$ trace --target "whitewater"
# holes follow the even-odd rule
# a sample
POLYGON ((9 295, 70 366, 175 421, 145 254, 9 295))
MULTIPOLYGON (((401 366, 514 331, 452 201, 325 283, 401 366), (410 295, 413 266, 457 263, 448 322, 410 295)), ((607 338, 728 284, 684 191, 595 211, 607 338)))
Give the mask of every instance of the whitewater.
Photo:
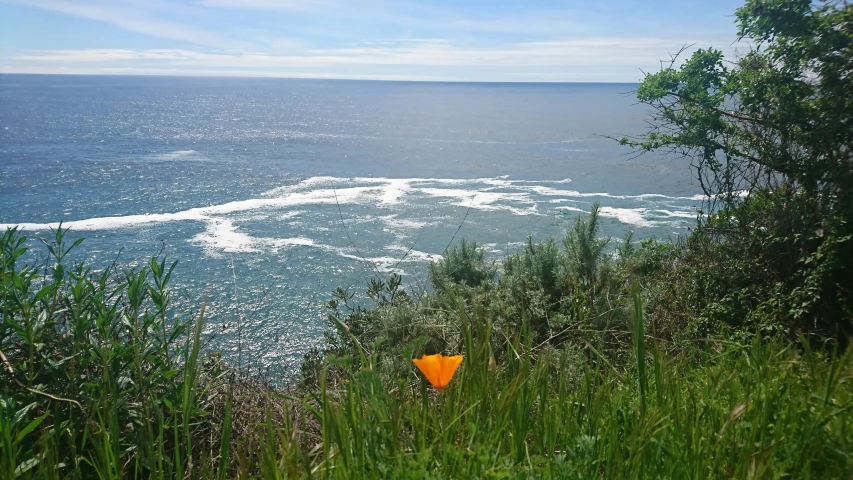
POLYGON ((669 239, 688 232, 705 200, 683 159, 635 154, 608 137, 642 134, 646 112, 634 104, 627 84, 449 84, 304 80, 0 75, 0 229, 15 227, 27 236, 33 262, 45 256, 40 240, 62 225, 70 239, 86 238, 71 257, 102 269, 115 260, 123 268, 139 267, 158 254, 178 263, 174 277, 175 313, 191 316, 207 298, 210 346, 229 356, 241 350, 260 365, 292 365, 323 338, 326 304, 337 287, 359 294, 370 278, 402 274, 406 289, 417 296, 427 289, 426 266, 463 237, 477 242, 495 259, 520 248, 531 234, 536 239, 561 238, 577 217, 599 202, 602 236, 669 239))

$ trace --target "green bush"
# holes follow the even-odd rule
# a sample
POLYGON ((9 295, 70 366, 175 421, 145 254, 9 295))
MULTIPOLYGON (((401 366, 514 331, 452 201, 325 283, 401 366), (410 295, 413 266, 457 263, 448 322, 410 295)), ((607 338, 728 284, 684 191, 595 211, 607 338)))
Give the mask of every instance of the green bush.
POLYGON ((414 303, 402 287, 400 276, 393 275, 387 279, 373 279, 365 292, 372 308, 357 300, 354 293, 337 290, 329 304, 328 331, 324 348, 309 353, 303 362, 302 377, 304 385, 316 385, 319 368, 325 355, 350 355, 357 364, 362 361, 354 354, 374 344, 383 355, 401 356, 404 348, 416 344, 419 351, 433 353, 456 349, 462 344, 462 329, 458 312, 461 307, 468 316, 486 315, 496 334, 491 336, 490 347, 496 359, 504 355, 506 342, 521 335, 523 328, 529 331, 534 344, 558 346, 585 329, 587 334, 610 337, 609 347, 618 348, 627 341, 630 282, 643 277, 644 271, 662 267, 652 265, 653 256, 645 253, 650 247, 635 248, 630 234, 618 244, 615 252, 607 251, 608 239, 598 238, 598 204, 587 215, 579 216, 561 243, 553 239, 537 242, 530 236, 524 247, 500 261, 487 261, 483 250, 463 239, 458 246, 451 247, 442 259, 429 265, 430 280, 434 288, 414 303))
POLYGON ((692 289, 694 301, 685 307, 697 321, 690 327, 697 332, 726 330, 737 335, 809 334, 816 339, 831 338, 846 345, 853 332, 853 278, 848 271, 853 261, 853 131, 849 124, 853 109, 853 6, 845 1, 749 0, 735 13, 740 36, 754 45, 745 55, 726 61, 720 50, 698 50, 678 68, 675 63, 646 77, 637 91, 637 99, 651 107, 651 131, 640 138, 621 140, 643 151, 660 150, 683 155, 697 171, 698 179, 708 197, 707 216, 701 219, 694 235, 685 252, 676 269, 692 289))
POLYGON ((167 265, 164 259, 152 258, 145 267, 124 271, 113 265, 99 273, 83 263, 68 266, 66 257, 82 240, 67 245, 64 230, 57 230, 51 242, 45 242, 49 255, 42 266, 25 262, 24 237, 9 229, 0 238, 0 351, 4 373, 0 378, 0 401, 3 440, 0 444, 2 477, 10 478, 39 471, 41 462, 54 463, 56 476, 118 478, 129 474, 174 476, 187 469, 200 446, 192 441, 202 427, 197 422, 205 413, 208 389, 216 385, 218 366, 214 363, 202 363, 200 352, 202 317, 181 319, 172 313, 169 284, 175 264, 167 265))
POLYGON ((446 283, 471 287, 478 287, 490 284, 493 280, 498 270, 493 262, 488 264, 485 260, 485 251, 478 248, 477 242, 468 242, 463 238, 458 246, 453 246, 447 249, 442 258, 435 262, 431 262, 428 268, 430 281, 435 289, 446 288, 446 283))

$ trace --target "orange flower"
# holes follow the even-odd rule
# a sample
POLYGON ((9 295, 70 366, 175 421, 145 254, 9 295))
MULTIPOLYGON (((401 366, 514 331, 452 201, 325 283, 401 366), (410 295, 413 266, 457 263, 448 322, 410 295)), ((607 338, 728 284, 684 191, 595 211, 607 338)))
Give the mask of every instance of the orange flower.
POLYGON ((448 356, 446 357, 441 354, 425 355, 418 359, 412 359, 415 364, 433 386, 438 389, 442 389, 446 388, 463 359, 463 355, 448 356))

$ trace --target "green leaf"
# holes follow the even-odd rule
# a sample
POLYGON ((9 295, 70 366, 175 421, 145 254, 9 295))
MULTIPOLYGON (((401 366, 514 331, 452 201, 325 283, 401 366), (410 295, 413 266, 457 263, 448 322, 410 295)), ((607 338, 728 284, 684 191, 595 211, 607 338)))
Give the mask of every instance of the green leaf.
POLYGON ((21 442, 27 435, 33 431, 49 416, 50 412, 48 412, 33 420, 19 432, 16 436, 16 441, 21 442))

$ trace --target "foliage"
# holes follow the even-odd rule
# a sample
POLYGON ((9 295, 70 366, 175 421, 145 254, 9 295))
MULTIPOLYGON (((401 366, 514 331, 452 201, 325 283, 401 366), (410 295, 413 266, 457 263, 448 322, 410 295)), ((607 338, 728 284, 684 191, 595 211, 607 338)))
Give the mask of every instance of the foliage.
MULTIPOLYGON (((598 214, 600 206, 597 202, 588 217, 579 217, 568 235, 564 238, 566 270, 569 276, 579 283, 582 288, 593 291, 600 289, 600 273, 598 268, 610 239, 604 238, 598 238, 598 214)), ((626 249, 622 255, 630 253, 626 249)))
POLYGON ((445 288, 446 282, 473 287, 477 287, 491 283, 497 272, 494 262, 489 263, 485 262, 485 252, 478 248, 477 242, 468 242, 463 238, 458 246, 453 246, 447 249, 443 257, 436 262, 431 262, 429 266, 429 274, 431 282, 436 289, 445 288))
POLYGON ((630 234, 610 252, 609 240, 598 238, 598 206, 576 221, 563 240, 529 241, 502 262, 487 263, 484 250, 464 240, 428 269, 433 290, 413 300, 397 275, 371 280, 364 300, 340 288, 329 302, 327 344, 305 356, 298 389, 276 389, 269 383, 224 377, 222 362, 202 354, 203 307, 196 319, 173 314, 168 286, 174 266, 154 257, 140 269, 123 270, 114 265, 99 272, 81 263, 68 267, 66 256, 80 241, 67 245, 61 228, 46 245, 50 256, 42 266, 25 263, 24 239, 11 229, 0 238, 0 478, 241 478, 853 478, 853 346, 838 342, 813 350, 813 338, 831 334, 843 340, 851 333, 851 227, 850 90, 852 9, 847 3, 794 0, 749 0, 737 13, 741 35, 754 40, 755 49, 728 67, 718 51, 700 50, 682 66, 647 76, 637 95, 656 111, 655 128, 644 138, 623 141, 644 150, 667 149, 691 157, 710 201, 695 233, 672 244, 645 239, 637 248, 630 234), (465 356, 448 389, 434 392, 412 366, 412 357, 439 352, 465 356))
POLYGON ((740 36, 753 42, 752 50, 727 65, 721 52, 711 49, 697 51, 678 69, 674 65, 646 77, 637 91, 638 100, 653 107, 653 128, 644 138, 621 140, 642 150, 666 150, 689 158, 709 199, 708 212, 690 243, 704 252, 687 256, 682 260, 702 278, 694 279, 703 291, 692 308, 697 318, 741 331, 801 331, 846 341, 853 332, 853 279, 847 270, 853 263, 853 131, 850 127, 853 96, 853 5, 835 0, 814 4, 807 0, 749 0, 736 13, 740 36), (693 259, 713 260, 712 266, 689 262, 693 259))
POLYGON ((208 390, 215 385, 218 366, 200 359, 201 313, 196 320, 176 318, 171 312, 169 283, 175 264, 167 265, 164 259, 152 258, 148 264, 136 270, 120 270, 115 264, 98 273, 83 263, 68 266, 66 257, 82 240, 67 245, 64 230, 57 230, 51 242, 44 242, 49 254, 43 266, 22 262, 25 255, 24 238, 9 229, 0 238, 0 357, 4 374, 0 376, 0 466, 3 479, 42 471, 42 462, 59 465, 51 476, 119 478, 134 472, 156 475, 177 476, 192 466, 190 459, 201 445, 194 444, 198 419, 205 413, 208 390))
POLYGON ((850 404, 853 399, 853 349, 830 359, 810 350, 806 342, 799 349, 782 342, 740 344, 722 341, 688 356, 670 356, 645 334, 641 300, 634 296, 632 362, 615 365, 591 343, 581 351, 568 343, 560 348, 536 348, 526 327, 504 346, 506 353, 496 363, 489 339, 495 334, 487 317, 469 314, 465 304, 456 313, 463 333, 458 352, 465 356, 460 370, 445 391, 434 391, 411 365, 410 357, 419 349, 410 347, 400 362, 409 366, 402 373, 384 351, 370 349, 328 359, 321 371, 316 389, 303 397, 285 397, 303 409, 298 419, 278 426, 268 421, 261 427, 269 432, 259 453, 246 459, 239 475, 247 476, 256 468, 267 478, 559 478, 846 478, 853 474, 852 445, 846 433, 853 423, 850 404), (313 418, 320 443, 306 440, 316 435, 298 428, 313 418), (332 373, 335 369, 346 372, 341 379, 332 373))
POLYGON ((641 254, 645 247, 638 249, 630 245, 630 235, 615 254, 604 251, 609 241, 598 238, 598 205, 587 216, 579 216, 561 243, 563 250, 553 238, 538 243, 530 236, 523 248, 510 254, 501 262, 486 262, 484 250, 463 239, 458 247, 451 247, 443 258, 429 266, 430 279, 434 289, 415 303, 403 289, 399 276, 371 280, 366 296, 373 308, 367 308, 355 298, 355 294, 338 289, 329 303, 328 324, 330 328, 324 349, 309 352, 302 364, 303 385, 316 385, 323 356, 357 352, 374 345, 385 355, 403 355, 403 347, 415 343, 427 353, 458 349, 462 342, 462 331, 457 313, 461 302, 472 316, 475 304, 490 318, 495 332, 490 346, 498 359, 505 353, 504 344, 509 339, 518 337, 524 323, 536 344, 560 344, 570 335, 576 335, 579 327, 590 328, 597 334, 626 337, 628 331, 627 288, 630 276, 641 277, 642 273, 635 273, 633 257, 641 254))
MULTIPOLYGON (((611 336, 577 324, 570 340, 553 337, 540 343, 528 317, 520 316, 513 325, 495 323, 497 308, 510 306, 494 293, 513 294, 498 282, 476 288, 459 285, 414 302, 403 290, 399 277, 372 280, 368 292, 373 308, 355 305, 353 295, 339 289, 330 304, 328 347, 308 361, 314 376, 297 391, 284 391, 254 384, 255 392, 239 393, 240 383, 229 382, 227 393, 215 395, 217 366, 200 362, 201 321, 180 320, 155 305, 168 299, 169 268, 158 259, 138 271, 94 275, 83 266, 64 271, 87 271, 95 293, 103 291, 115 315, 84 325, 89 349, 76 357, 78 377, 49 369, 73 334, 65 315, 104 310, 103 303, 77 302, 72 281, 50 289, 64 306, 45 316, 54 330, 40 330, 33 363, 29 360, 30 344, 7 332, 2 344, 17 375, 0 378, 0 464, 5 478, 582 478, 674 478, 737 477, 846 478, 853 474, 853 447, 847 434, 853 423, 853 348, 830 355, 810 350, 809 343, 708 341, 697 348, 670 353, 658 343, 655 322, 645 319, 639 290, 627 294, 618 281, 599 291, 631 305, 622 328, 627 337, 614 349, 611 336), (410 358, 439 350, 464 355, 463 363, 447 389, 438 393, 416 372, 410 358), (111 325, 109 342, 96 328, 111 325), (26 380, 54 375, 28 388, 26 380), (147 292, 142 303, 135 292, 147 292), (104 367, 101 358, 115 359, 104 367)), ((618 247, 626 257, 601 255, 616 278, 631 274, 637 288, 664 270, 672 249, 647 240, 629 256, 627 243, 618 247)), ((50 312, 41 288, 23 288, 33 268, 4 258, 4 324, 28 322, 17 298, 33 298, 29 312, 50 312)), ((568 309, 572 297, 564 269, 555 283, 565 289, 554 310, 582 321, 584 309, 568 309)), ((542 265, 566 265, 565 251, 554 249, 555 258, 538 258, 542 265)), ((7 235, 4 251, 19 252, 17 236, 7 235)), ((557 243, 550 241, 528 250, 537 256, 557 243)), ((32 278, 46 285, 61 277, 51 274, 32 278)), ((52 251, 67 252, 60 231, 52 251)), ((54 257, 48 272, 63 264, 54 257)), ((518 263, 534 265, 533 257, 518 263)))

